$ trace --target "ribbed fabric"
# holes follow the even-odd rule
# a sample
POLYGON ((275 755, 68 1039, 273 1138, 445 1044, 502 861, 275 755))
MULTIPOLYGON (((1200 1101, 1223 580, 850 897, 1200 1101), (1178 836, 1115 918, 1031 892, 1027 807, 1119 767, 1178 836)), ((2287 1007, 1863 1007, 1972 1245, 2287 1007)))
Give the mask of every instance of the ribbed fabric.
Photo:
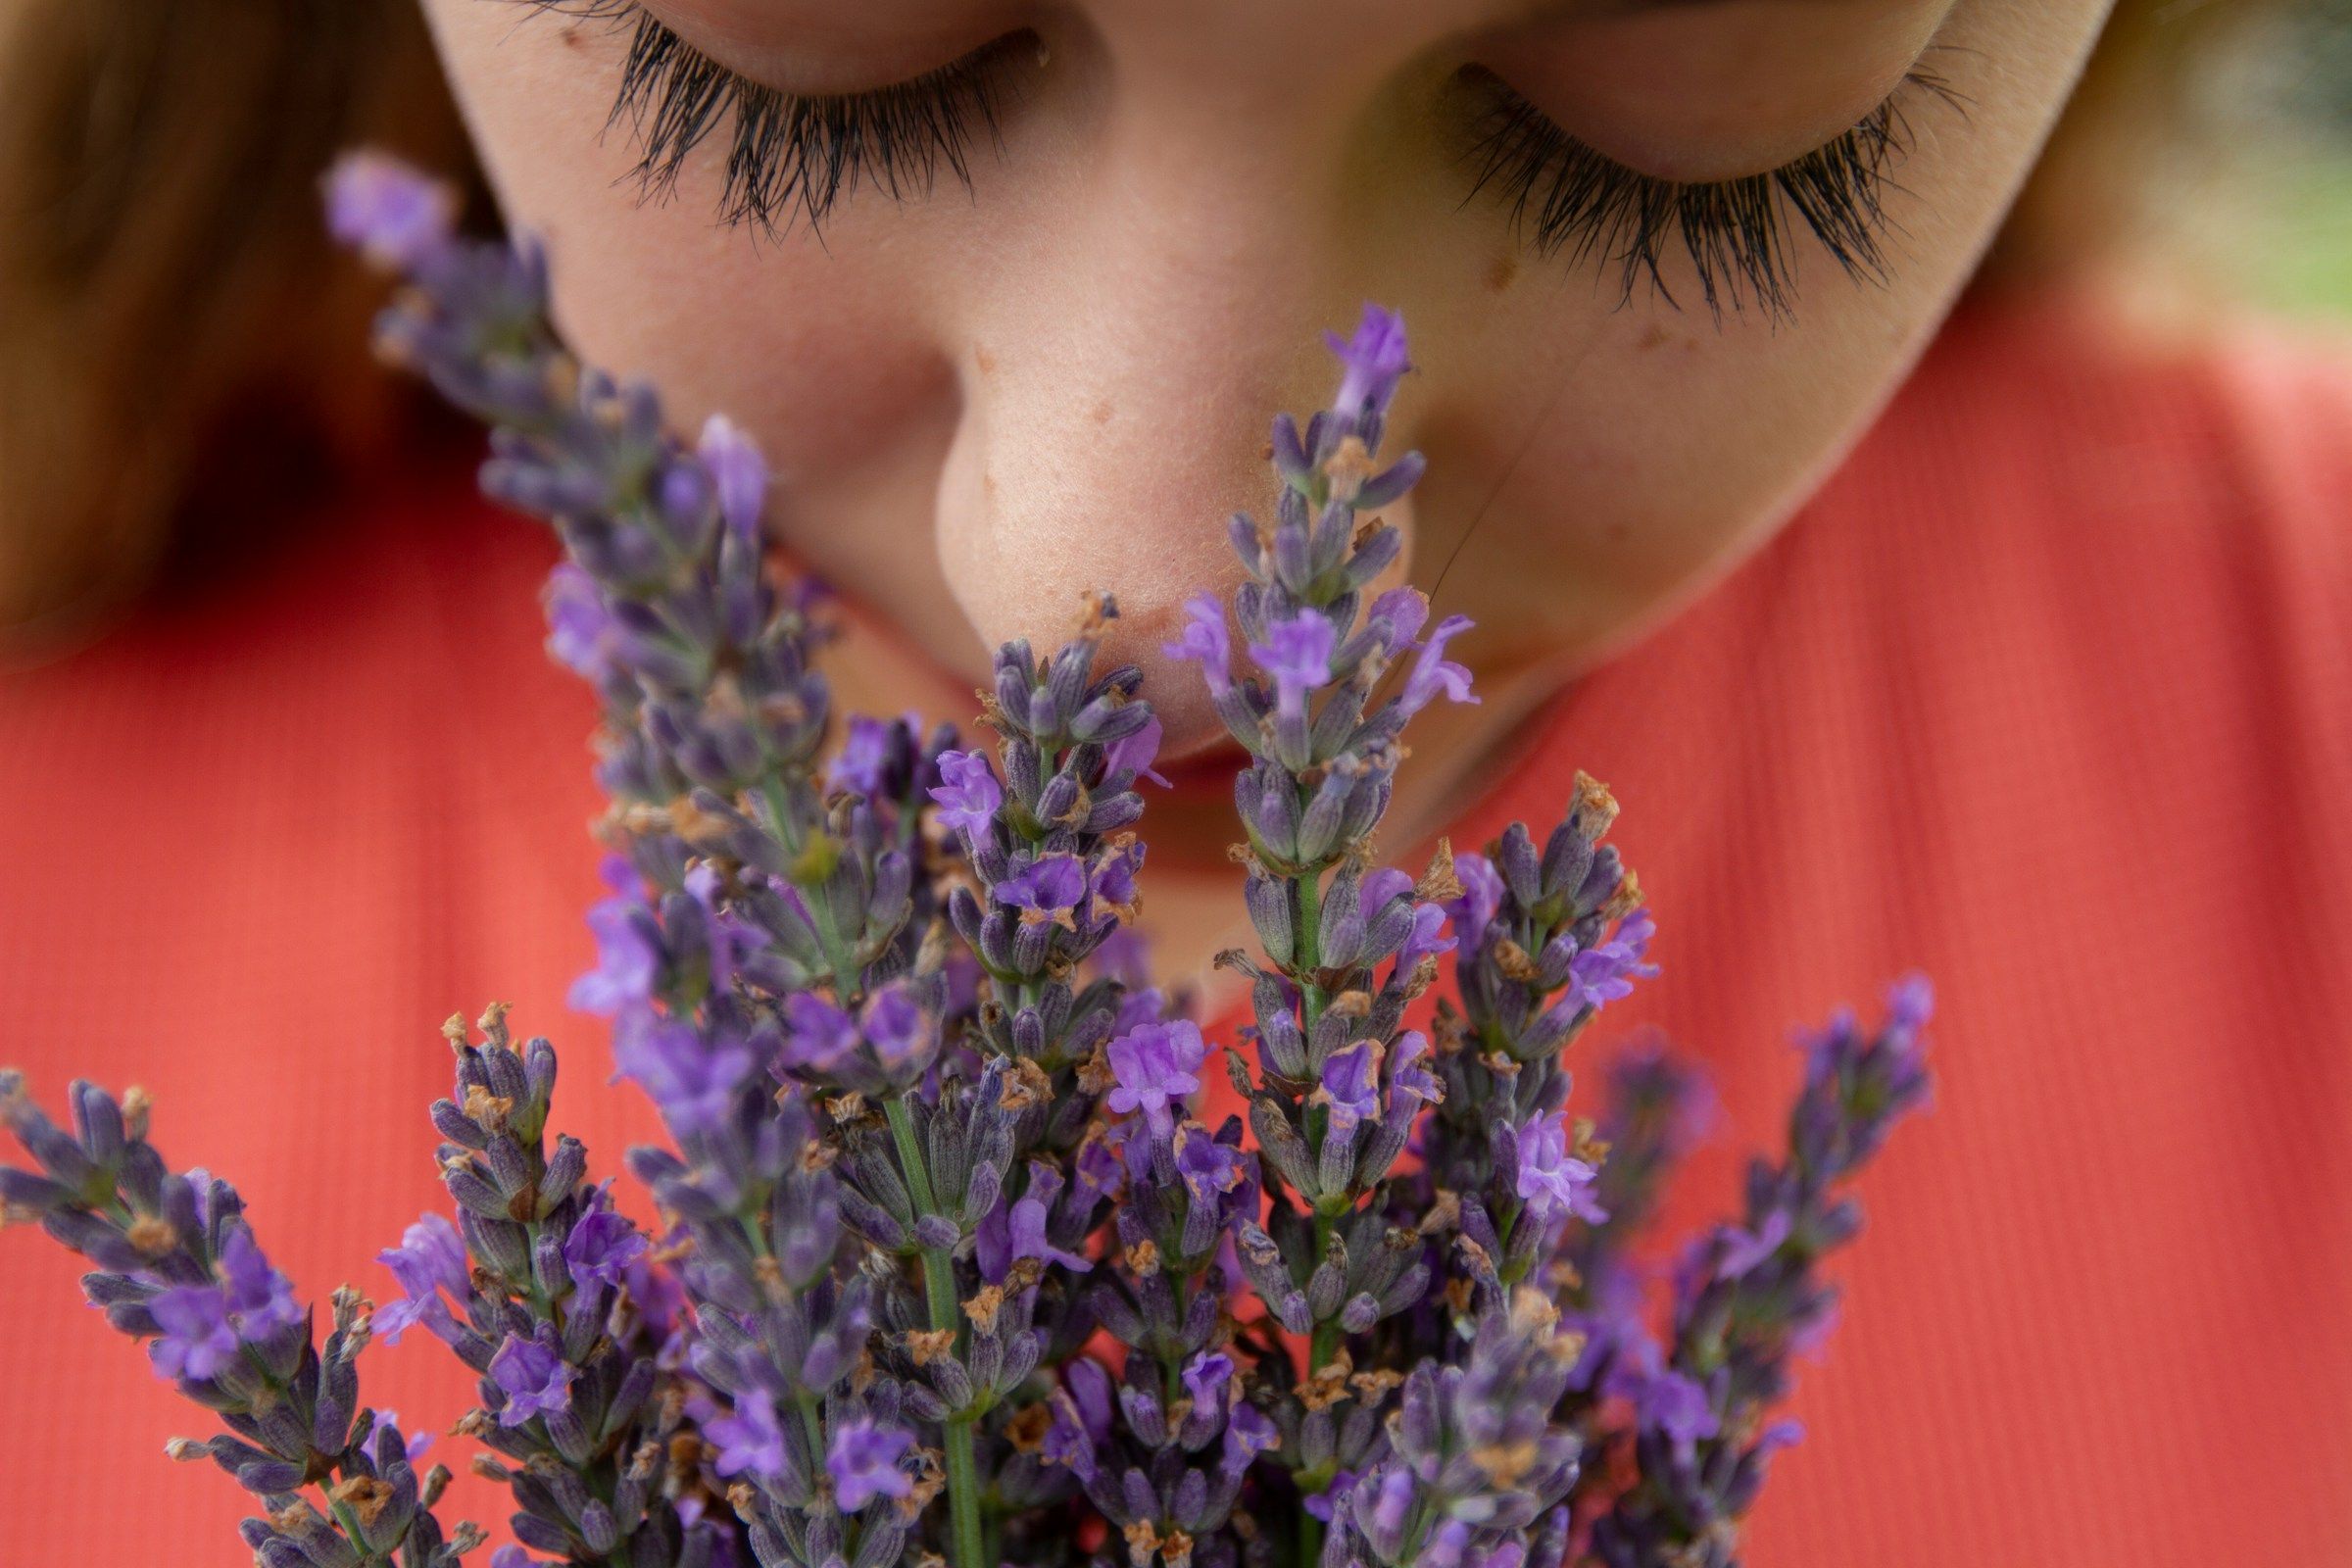
MULTIPOLYGON (((1588 1037, 1593 1060, 1652 1024, 1710 1066, 1724 1103, 1721 1134, 1683 1184, 1684 1220, 1729 1201, 1740 1152, 1770 1143, 1797 1068, 1787 1031, 1914 966, 1937 980, 1939 1102, 1870 1176, 1871 1230, 1844 1265, 1850 1315, 1797 1399, 1811 1436, 1784 1459, 1750 1537, 1756 1568, 2194 1568, 2352 1563, 2352 359, 2242 338, 2182 358, 2130 354, 2064 312, 1978 313, 1956 321, 1860 449, 1792 526, 1696 608, 1556 701, 1502 786, 1452 836, 1480 843, 1513 815, 1549 823, 1579 765, 1611 783, 1626 809, 1617 836, 1652 897, 1663 974, 1588 1037)), ((438 1195, 422 1108, 447 1083, 438 1020, 496 996, 573 1047, 562 1112, 604 1166, 652 1127, 630 1093, 605 1087, 601 1032, 562 1008, 565 985, 590 959, 586 695, 542 661, 533 588, 550 556, 537 532, 441 489, 388 496, 202 608, 156 615, 70 662, 0 685, 0 1037, 51 1103, 73 1074, 153 1091, 163 1149, 237 1180, 274 1255, 307 1288, 389 1285, 370 1257, 438 1195)), ((241 1565, 233 1483, 161 1458, 164 1438, 204 1427, 85 1306, 57 1249, 14 1235, 0 1249, 0 1568, 241 1565)), ((452 1363, 422 1337, 373 1357, 375 1397, 436 1427, 466 1402, 452 1363)), ((464 1513, 500 1521, 497 1494, 461 1482, 464 1513)))

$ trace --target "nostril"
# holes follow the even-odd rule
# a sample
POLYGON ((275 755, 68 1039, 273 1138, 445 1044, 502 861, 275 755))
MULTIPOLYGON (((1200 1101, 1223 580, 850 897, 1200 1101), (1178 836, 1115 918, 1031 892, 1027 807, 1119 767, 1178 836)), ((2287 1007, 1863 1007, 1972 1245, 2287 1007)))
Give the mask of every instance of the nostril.
MULTIPOLYGON (((1101 667, 1133 664, 1145 672, 1141 696, 1151 704, 1162 726, 1161 755, 1177 760, 1210 748, 1227 735, 1212 706, 1198 666, 1170 660, 1162 650, 1181 636, 1185 618, 1181 599, 1155 594, 1141 604, 1121 598, 1119 617, 1103 629, 1101 667)), ((1225 585, 1203 579, 1198 587, 1216 591, 1225 585)))

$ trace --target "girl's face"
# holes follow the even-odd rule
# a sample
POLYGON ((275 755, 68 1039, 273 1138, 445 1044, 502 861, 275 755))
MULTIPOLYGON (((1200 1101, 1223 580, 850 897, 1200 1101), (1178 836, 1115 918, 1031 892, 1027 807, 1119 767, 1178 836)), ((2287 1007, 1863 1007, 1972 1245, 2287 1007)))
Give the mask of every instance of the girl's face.
MULTIPOLYGON (((756 432, 784 483, 776 514, 794 552, 967 686, 1000 639, 1059 640, 1092 587, 1116 593, 1131 653, 1151 665, 1185 595, 1229 580, 1224 516, 1268 493, 1259 452, 1271 413, 1318 407, 1334 378, 1314 329, 1349 325, 1367 298, 1402 312, 1415 358, 1390 438, 1432 463, 1405 522, 1413 579, 1483 625, 1467 656, 1489 681, 1553 679, 1651 622, 1735 564, 1796 506, 1899 377, 1962 283, 2051 122, 2107 8, 2105 0, 426 0, 456 83, 510 219, 551 245, 562 323, 586 359, 662 385, 683 427, 722 409, 756 432)), ((1209 740, 1215 720, 1178 680, 1152 682, 1175 751, 1209 740)))

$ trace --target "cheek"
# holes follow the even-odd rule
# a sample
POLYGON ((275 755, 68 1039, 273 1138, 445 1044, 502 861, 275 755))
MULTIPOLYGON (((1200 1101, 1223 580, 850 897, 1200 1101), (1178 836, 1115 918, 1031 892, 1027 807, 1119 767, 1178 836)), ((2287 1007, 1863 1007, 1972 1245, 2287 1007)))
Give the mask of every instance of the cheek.
POLYGON ((660 386, 679 429, 691 432, 708 413, 724 410, 750 427, 792 495, 781 526, 821 573, 855 587, 878 558, 906 575, 910 560, 929 564, 928 505, 888 508, 900 525, 824 526, 899 481, 911 446, 942 447, 953 382, 917 306, 916 280, 897 264, 905 250, 858 232, 842 234, 832 254, 801 229, 777 237, 716 222, 718 147, 699 149, 673 190, 647 192, 636 175, 636 144, 623 124, 607 131, 623 40, 607 23, 540 17, 516 26, 513 8, 466 0, 432 0, 431 20, 509 223, 540 236, 550 249, 558 325, 586 362, 660 386))
POLYGON ((1982 254, 2050 124, 2106 8, 2093 2, 2060 6, 1986 0, 1960 8, 1943 37, 1971 103, 1965 114, 1928 103, 1915 109, 1916 145, 1892 173, 1885 279, 1852 281, 1808 238, 1795 241, 1799 270, 1793 320, 1776 323, 1751 311, 1716 321, 1693 300, 1688 270, 1669 267, 1668 281, 1692 307, 1679 316, 1638 289, 1633 302, 1612 311, 1614 285, 1579 274, 1571 303, 1546 266, 1494 265, 1481 289, 1460 281, 1446 342, 1461 383, 1477 386, 1429 440, 1432 473, 1422 497, 1432 555, 1447 559, 1460 592, 1508 609, 1517 658, 1595 659, 1665 618, 1737 566, 1786 520, 1862 433, 1923 350, 1982 254))

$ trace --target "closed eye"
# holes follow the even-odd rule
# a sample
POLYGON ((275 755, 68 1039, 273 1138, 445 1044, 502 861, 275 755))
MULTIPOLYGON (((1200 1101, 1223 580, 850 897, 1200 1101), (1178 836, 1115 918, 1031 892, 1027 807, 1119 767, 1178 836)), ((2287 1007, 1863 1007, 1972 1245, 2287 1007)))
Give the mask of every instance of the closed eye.
POLYGON ((802 222, 816 231, 862 183, 899 202, 929 196, 944 176, 970 188, 970 157, 977 138, 998 146, 1000 116, 1013 89, 1005 68, 1013 55, 1036 46, 1033 33, 1008 33, 943 67, 878 89, 847 94, 798 95, 753 80, 705 54, 632 0, 519 0, 537 12, 607 21, 629 33, 621 75, 609 122, 633 136, 639 156, 631 174, 648 200, 671 197, 688 157, 710 142, 724 149, 724 180, 717 208, 720 221, 775 233, 802 222))
POLYGON ((1679 308, 1665 277, 1675 257, 1686 259, 1707 310, 1718 318, 1752 304, 1774 320, 1793 315, 1800 236, 1810 235, 1847 276, 1881 284, 1889 276, 1886 197, 1895 187, 1893 172, 1915 142, 1910 114, 1918 96, 1958 109, 1963 103, 1938 74, 1915 67, 1892 96, 1829 144, 1765 173, 1715 181, 1677 181, 1635 171, 1576 138, 1494 74, 1471 65, 1456 79, 1467 100, 1473 193, 1500 198, 1518 231, 1539 253, 1597 265, 1628 303, 1642 288, 1679 308))

